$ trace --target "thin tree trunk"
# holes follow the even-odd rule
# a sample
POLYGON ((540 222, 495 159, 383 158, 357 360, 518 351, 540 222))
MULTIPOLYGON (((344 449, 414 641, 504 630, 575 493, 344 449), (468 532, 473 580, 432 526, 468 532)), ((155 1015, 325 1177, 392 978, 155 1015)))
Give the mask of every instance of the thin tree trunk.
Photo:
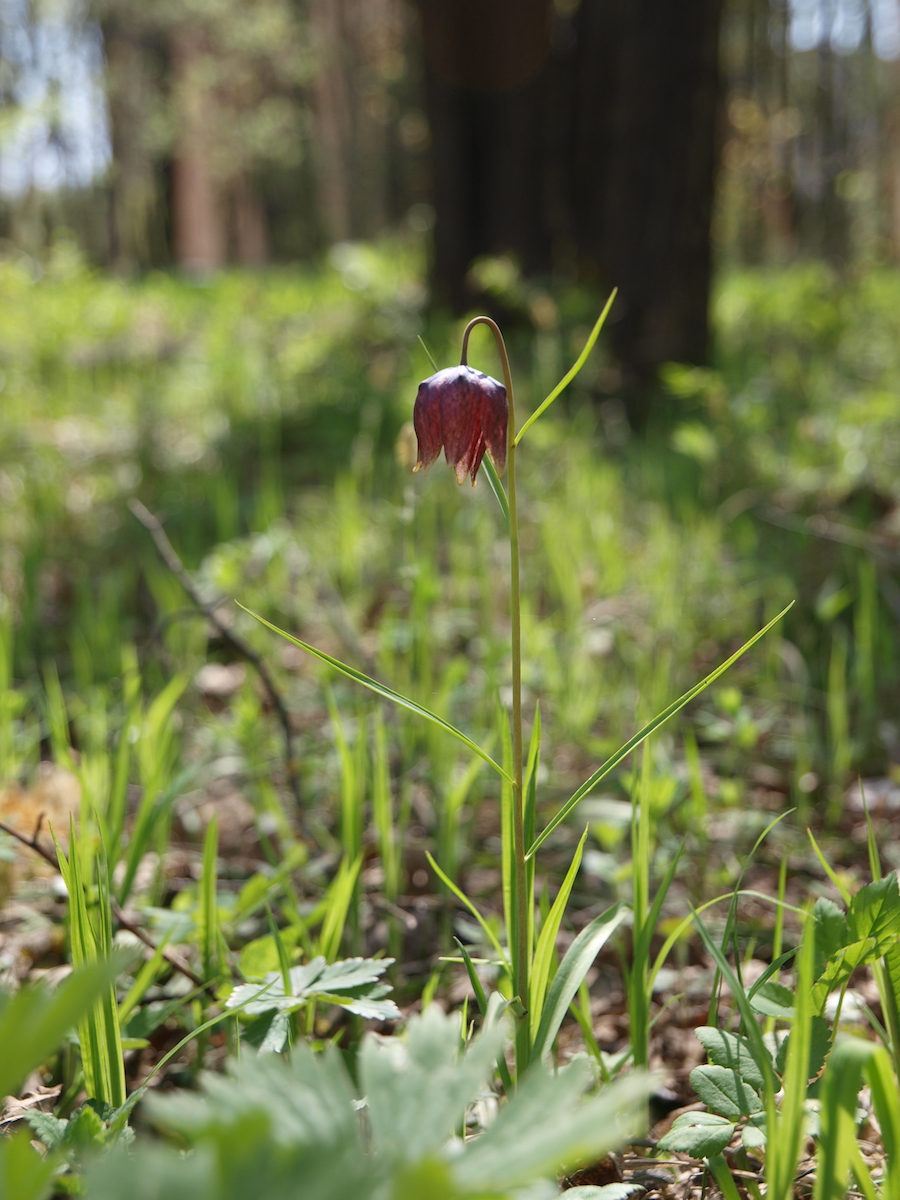
POLYGON ((438 299, 462 310, 474 299, 466 278, 472 260, 481 255, 511 252, 528 274, 546 272, 551 266, 550 231, 546 215, 546 156, 545 133, 551 17, 550 0, 422 0, 422 29, 426 63, 427 104, 431 123, 433 190, 436 212, 434 282, 438 299))
POLYGON ((629 417, 639 425, 646 419, 649 385, 659 365, 670 360, 703 363, 708 351, 708 310, 711 269, 710 230, 718 149, 719 78, 718 45, 722 0, 687 0, 674 6, 669 0, 585 0, 574 19, 577 46, 571 119, 569 206, 581 273, 605 286, 618 285, 620 291, 611 328, 612 342, 632 385, 629 417))
POLYGON ((585 0, 554 20, 547 0, 420 0, 433 150, 433 190, 436 213, 434 278, 437 296, 460 309, 472 301, 465 277, 475 256, 511 252, 530 276, 560 266, 602 291, 616 284, 620 290, 610 334, 630 388, 629 415, 634 425, 647 420, 647 399, 656 369, 667 360, 704 362, 708 347, 708 308, 711 266, 710 229, 717 159, 720 100, 718 49, 722 0, 585 0))
POLYGON ((145 147, 145 113, 151 102, 150 87, 145 64, 146 50, 133 31, 118 28, 114 21, 105 21, 102 27, 106 65, 106 82, 110 129, 111 151, 108 253, 112 268, 126 273, 148 265, 152 260, 151 229, 159 200, 151 155, 145 147))
POLYGON ((315 169, 321 222, 327 236, 332 242, 346 240, 352 234, 352 214, 349 171, 350 140, 352 135, 352 109, 343 62, 345 39, 343 15, 343 0, 309 0, 308 11, 311 35, 319 63, 312 88, 315 129, 315 169))
POLYGON ((265 209, 254 191, 251 181, 246 172, 241 172, 232 180, 231 189, 235 256, 238 263, 246 267, 262 267, 268 260, 268 238, 265 209))
POLYGON ((222 207, 209 149, 213 143, 214 101, 203 79, 202 65, 205 49, 201 32, 187 26, 179 26, 173 33, 171 42, 174 84, 179 123, 172 165, 172 211, 174 256, 177 265, 194 274, 205 275, 220 269, 225 261, 226 240, 222 207))

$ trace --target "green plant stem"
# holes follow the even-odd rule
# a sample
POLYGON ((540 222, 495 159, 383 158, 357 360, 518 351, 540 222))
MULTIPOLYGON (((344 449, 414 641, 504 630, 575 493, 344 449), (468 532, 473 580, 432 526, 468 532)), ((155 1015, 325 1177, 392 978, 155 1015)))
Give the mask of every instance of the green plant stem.
POLYGON ((521 683, 521 610, 520 569, 516 469, 516 424, 514 394, 508 356, 503 336, 497 324, 490 317, 478 316, 469 321, 463 334, 461 364, 466 366, 468 341, 471 330, 478 324, 487 324, 495 339, 502 364, 509 412, 507 434, 507 461, 509 521, 511 645, 512 669, 512 726, 514 777, 513 788, 513 836, 514 894, 509 935, 514 992, 525 1011, 516 1020, 516 1057, 517 1075, 521 1077, 530 1059, 530 1018, 527 1011, 529 991, 528 916, 527 867, 524 823, 523 738, 521 683))

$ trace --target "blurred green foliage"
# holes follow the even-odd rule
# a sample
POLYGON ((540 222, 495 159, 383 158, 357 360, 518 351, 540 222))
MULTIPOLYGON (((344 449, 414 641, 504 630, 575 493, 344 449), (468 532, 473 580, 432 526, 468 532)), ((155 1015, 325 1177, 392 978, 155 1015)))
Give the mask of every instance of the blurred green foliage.
MULTIPOLYGON (((125 505, 133 493, 164 518, 169 535, 211 601, 232 597, 433 707, 474 736, 494 728, 494 698, 506 679, 506 572, 493 497, 485 486, 459 491, 438 464, 427 483, 408 474, 407 422, 417 379, 431 371, 415 335, 422 330, 440 365, 454 360, 455 326, 425 318, 422 256, 412 242, 339 245, 316 271, 224 274, 204 286, 160 274, 132 283, 93 274, 64 241, 42 269, 24 256, 1 264, 0 589, 12 642, 9 680, 34 678, 34 663, 57 662, 77 742, 100 747, 125 703, 123 645, 137 640, 145 684, 157 691, 175 671, 190 679, 210 657, 227 663, 230 652, 197 617, 125 505)), ((601 346, 552 415, 533 427, 523 459, 525 698, 544 703, 550 793, 561 794, 648 715, 690 685, 796 594, 801 602, 772 646, 737 668, 725 689, 701 701, 684 717, 716 764, 711 790, 730 806, 746 796, 750 766, 767 763, 774 786, 805 807, 815 797, 839 797, 851 771, 887 768, 897 734, 884 715, 896 689, 891 566, 862 548, 817 536, 806 520, 816 513, 888 545, 897 487, 898 279, 885 270, 842 279, 820 265, 802 264, 779 272, 746 272, 723 280, 716 302, 719 353, 713 369, 668 368, 658 431, 629 441, 616 401, 616 379, 601 346)), ((187 761, 238 763, 260 811, 281 820, 271 781, 280 752, 276 729, 260 737, 261 699, 250 677, 217 716, 190 687, 180 708, 187 761)), ((521 406, 526 412, 575 359, 594 315, 587 294, 551 295, 512 281, 500 289, 517 311, 511 341, 521 406)), ((325 828, 333 828, 332 790, 339 757, 320 737, 324 709, 318 668, 273 646, 249 618, 237 613, 234 627, 274 661, 298 721, 306 791, 325 828)), ((458 765, 447 740, 401 714, 389 734, 397 777, 427 760, 428 793, 436 802, 456 787, 458 765)), ((9 683, 5 763, 24 779, 33 770, 44 726, 32 689, 9 683)), ((683 799, 701 786, 677 757, 675 732, 660 742, 661 810, 685 825, 683 799)), ((350 742, 369 713, 352 687, 335 684, 336 703, 350 716, 350 742)), ((475 336, 471 360, 496 374, 492 346, 475 336)), ((622 835, 604 817, 597 825, 610 847, 622 835)), ((411 818, 408 797, 398 799, 400 824, 411 818)))

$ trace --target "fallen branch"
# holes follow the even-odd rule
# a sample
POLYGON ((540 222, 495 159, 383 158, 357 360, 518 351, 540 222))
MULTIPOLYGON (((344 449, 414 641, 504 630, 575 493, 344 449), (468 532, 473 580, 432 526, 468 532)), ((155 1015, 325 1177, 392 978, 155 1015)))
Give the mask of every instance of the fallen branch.
POLYGON ((131 498, 128 508, 150 534, 161 559, 172 574, 176 577, 189 598, 237 655, 249 663, 256 671, 278 716, 282 728, 285 748, 285 768, 288 781, 299 811, 301 806, 301 793, 298 767, 293 748, 293 734, 290 717, 286 704, 262 656, 237 634, 233 632, 217 612, 216 607, 203 599, 196 584, 169 540, 159 519, 137 499, 131 498))

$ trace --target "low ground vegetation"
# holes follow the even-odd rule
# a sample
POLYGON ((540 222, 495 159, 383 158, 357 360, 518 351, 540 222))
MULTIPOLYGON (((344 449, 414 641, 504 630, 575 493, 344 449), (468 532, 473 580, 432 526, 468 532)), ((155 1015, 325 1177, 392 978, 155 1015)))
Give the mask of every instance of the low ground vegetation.
MULTIPOLYGON (((295 1196, 627 1196, 640 1193, 841 1197, 852 1182, 866 1200, 899 1192, 900 916, 893 831, 899 797, 896 652, 900 341, 892 273, 838 279, 814 264, 726 279, 717 298, 718 358, 714 370, 668 369, 656 424, 641 440, 630 437, 616 377, 599 346, 552 410, 532 427, 519 455, 525 734, 537 833, 609 755, 795 601, 769 634, 588 793, 533 857, 531 942, 538 966, 530 1069, 507 1046, 521 1016, 507 967, 511 887, 504 777, 452 735, 272 633, 233 601, 456 727, 502 766, 510 700, 509 564, 501 511, 484 477, 461 490, 446 470, 413 476, 409 421, 417 380, 455 361, 458 328, 428 321, 415 246, 343 246, 319 272, 227 276, 202 289, 161 275, 133 284, 92 275, 64 243, 43 267, 23 258, 0 264, 0 821, 0 1041, 19 1049, 0 1070, 5 1111, 0 1176, 10 1197, 62 1194, 162 1196, 295 1196)), ((519 409, 531 412, 581 351, 596 315, 590 297, 539 293, 497 267, 494 301, 507 311, 519 409)), ((494 344, 475 332, 469 361, 501 378, 494 344)))

